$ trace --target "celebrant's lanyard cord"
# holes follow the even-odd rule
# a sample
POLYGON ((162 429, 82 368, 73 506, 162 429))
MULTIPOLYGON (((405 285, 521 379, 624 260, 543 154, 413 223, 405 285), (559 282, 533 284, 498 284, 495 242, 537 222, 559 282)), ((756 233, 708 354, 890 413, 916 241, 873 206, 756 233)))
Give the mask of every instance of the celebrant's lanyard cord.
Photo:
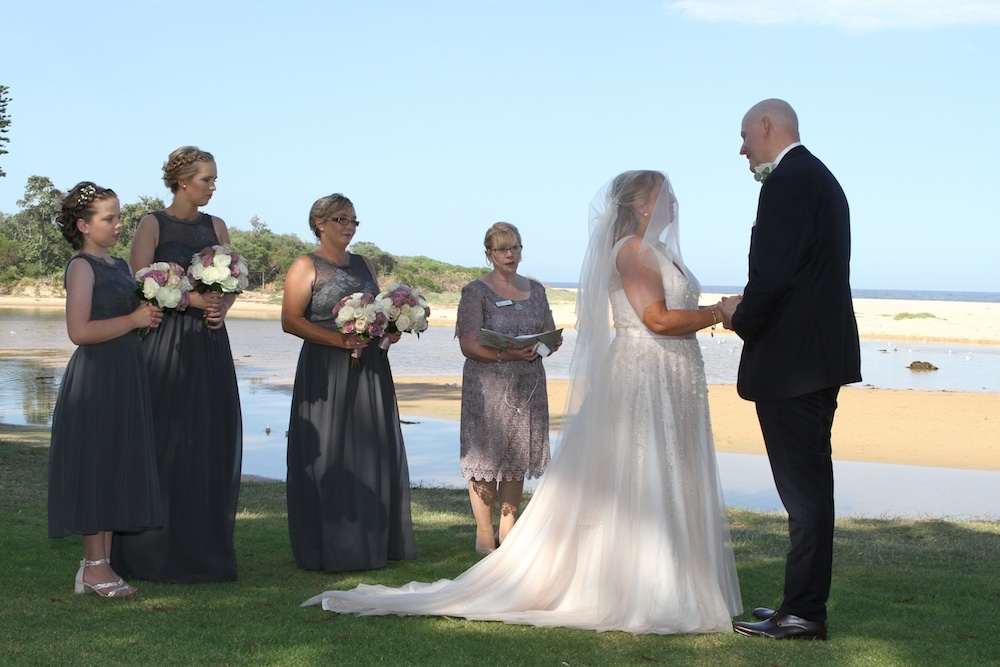
POLYGON ((513 377, 508 378, 508 381, 503 396, 505 404, 516 411, 516 413, 520 414, 522 408, 528 405, 537 387, 538 381, 538 375, 536 372, 535 382, 529 395, 524 404, 519 407, 511 404, 508 399, 508 393, 513 377))

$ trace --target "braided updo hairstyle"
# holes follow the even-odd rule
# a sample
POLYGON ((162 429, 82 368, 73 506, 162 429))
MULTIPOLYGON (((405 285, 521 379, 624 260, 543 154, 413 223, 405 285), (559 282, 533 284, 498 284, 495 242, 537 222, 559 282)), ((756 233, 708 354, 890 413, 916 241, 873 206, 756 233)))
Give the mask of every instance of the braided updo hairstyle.
POLYGON ((76 224, 79 219, 88 221, 95 211, 95 202, 118 197, 113 190, 99 186, 89 181, 83 181, 74 186, 61 202, 56 215, 56 220, 63 236, 71 245, 74 250, 80 250, 83 246, 83 235, 76 224))
POLYGON ((171 153, 162 168, 163 172, 163 180, 166 186, 174 193, 179 189, 179 180, 190 178, 197 174, 198 168, 195 162, 215 162, 213 155, 194 146, 182 146, 171 153))

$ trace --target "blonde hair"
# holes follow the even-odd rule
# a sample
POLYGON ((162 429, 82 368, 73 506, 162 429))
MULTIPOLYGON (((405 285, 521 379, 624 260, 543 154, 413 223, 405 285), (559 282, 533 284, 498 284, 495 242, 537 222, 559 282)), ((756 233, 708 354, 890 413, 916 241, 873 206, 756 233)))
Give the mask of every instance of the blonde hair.
POLYGON ((521 236, 517 228, 512 224, 500 221, 493 224, 487 231, 484 238, 484 246, 487 252, 493 249, 494 244, 502 245, 515 243, 522 246, 521 236))
POLYGON ((658 171, 638 170, 624 172, 614 179, 609 192, 609 196, 617 207, 617 216, 614 223, 613 234, 614 243, 618 241, 632 233, 637 225, 636 208, 646 202, 653 191, 658 191, 665 180, 665 175, 658 171))
POLYGON ((183 146, 173 151, 163 165, 163 180, 166 186, 174 193, 179 189, 179 180, 192 178, 198 171, 197 162, 215 162, 213 155, 194 146, 183 146))

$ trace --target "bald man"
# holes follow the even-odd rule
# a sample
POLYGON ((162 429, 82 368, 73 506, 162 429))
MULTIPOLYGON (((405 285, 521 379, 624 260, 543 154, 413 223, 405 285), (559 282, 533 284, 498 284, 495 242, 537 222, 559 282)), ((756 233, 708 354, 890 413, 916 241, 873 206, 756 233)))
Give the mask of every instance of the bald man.
POLYGON ((850 218, 847 198, 833 174, 800 143, 797 114, 787 102, 771 98, 754 105, 743 118, 741 151, 761 186, 756 220, 751 234, 748 279, 742 296, 725 301, 722 310, 723 324, 736 332, 744 341, 737 382, 738 394, 755 405, 777 490, 788 515, 790 546, 786 559, 783 600, 776 610, 760 607, 752 612, 759 622, 734 622, 736 633, 779 639, 827 639, 827 601, 831 585, 834 512, 831 430, 840 386, 861 380, 859 341, 849 282, 850 218))

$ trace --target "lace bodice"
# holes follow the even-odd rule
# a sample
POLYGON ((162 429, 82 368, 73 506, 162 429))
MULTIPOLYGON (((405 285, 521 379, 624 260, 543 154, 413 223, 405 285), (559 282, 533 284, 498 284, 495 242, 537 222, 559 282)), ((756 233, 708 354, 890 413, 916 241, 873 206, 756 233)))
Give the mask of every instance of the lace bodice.
POLYGON ((157 246, 154 252, 154 262, 175 262, 186 269, 191 263, 193 255, 208 247, 219 244, 211 216, 203 212, 195 221, 186 221, 169 215, 164 211, 156 211, 152 213, 159 223, 159 237, 157 246))
POLYGON ((368 293, 376 296, 379 292, 379 286, 361 255, 350 254, 350 265, 345 267, 331 262, 314 253, 309 253, 317 272, 307 313, 308 320, 326 329, 333 330, 337 328, 332 310, 343 297, 357 292, 368 293))
POLYGON ((137 283, 132 277, 127 263, 122 258, 114 258, 114 266, 103 261, 80 252, 72 259, 83 258, 91 265, 94 275, 93 295, 91 305, 91 320, 109 319, 132 313, 139 305, 139 299, 136 293, 137 283))

